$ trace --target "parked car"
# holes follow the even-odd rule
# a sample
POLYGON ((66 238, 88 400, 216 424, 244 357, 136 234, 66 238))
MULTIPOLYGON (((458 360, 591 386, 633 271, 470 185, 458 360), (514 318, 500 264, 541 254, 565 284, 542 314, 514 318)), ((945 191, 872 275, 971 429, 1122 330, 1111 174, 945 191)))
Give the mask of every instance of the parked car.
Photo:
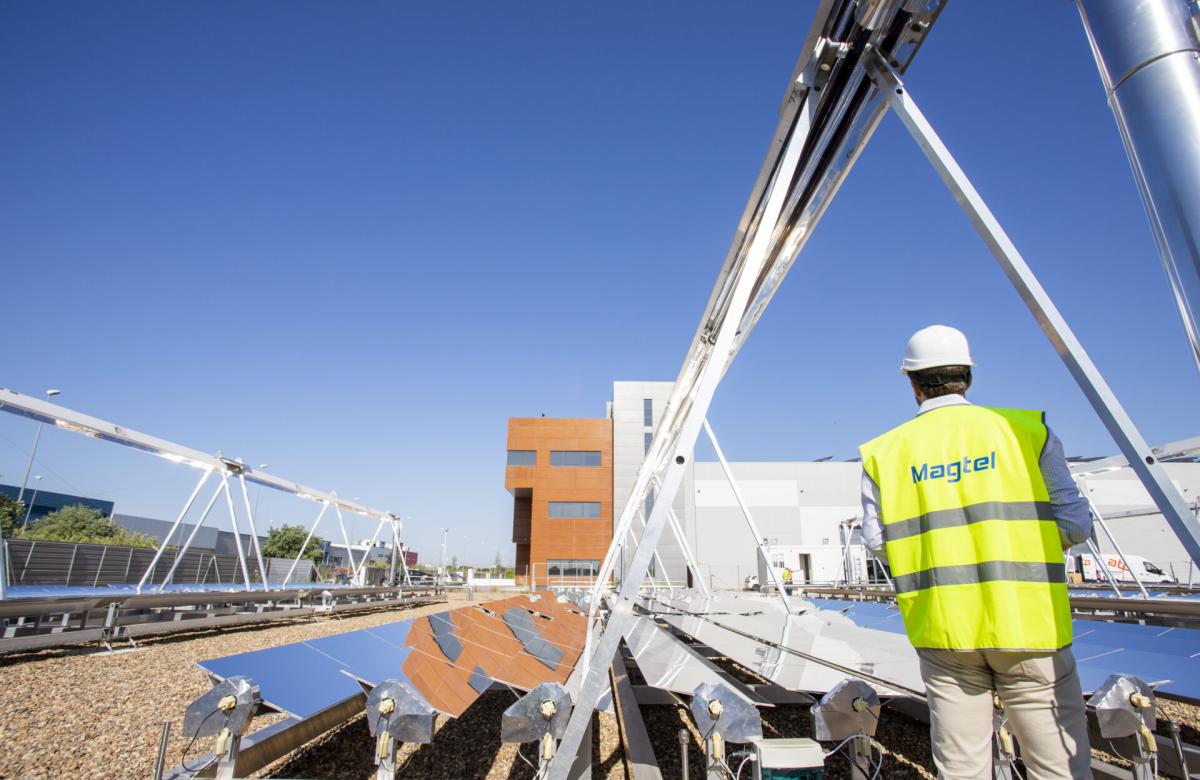
POLYGON ((752 574, 745 578, 744 583, 744 588, 747 590, 760 590, 760 585, 758 575, 752 574))

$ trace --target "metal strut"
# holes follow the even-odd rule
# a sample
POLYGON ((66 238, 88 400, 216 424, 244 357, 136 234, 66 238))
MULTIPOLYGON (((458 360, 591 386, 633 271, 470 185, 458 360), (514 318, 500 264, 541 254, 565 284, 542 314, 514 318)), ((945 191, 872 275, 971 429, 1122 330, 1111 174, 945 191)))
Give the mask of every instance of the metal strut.
POLYGON ((1193 560, 1200 564, 1200 525, 1115 395, 1018 250, 909 94, 903 83, 878 52, 873 49, 864 55, 863 63, 871 78, 914 139, 992 253, 1116 443, 1193 560))

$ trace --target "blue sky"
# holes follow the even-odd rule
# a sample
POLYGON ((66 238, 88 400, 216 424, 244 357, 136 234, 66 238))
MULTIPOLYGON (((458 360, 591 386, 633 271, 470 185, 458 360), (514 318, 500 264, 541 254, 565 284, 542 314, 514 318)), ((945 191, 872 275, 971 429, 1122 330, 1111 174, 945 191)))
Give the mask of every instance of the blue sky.
MULTIPOLYGON (((507 416, 602 416, 612 379, 674 378, 772 133, 780 99, 817 2, 795 3, 225 3, 5 4, 0 10, 0 250, 5 281, 4 386, 30 393, 60 386, 63 404, 192 446, 270 465, 276 473, 410 516, 408 539, 430 557, 446 525, 459 560, 490 564, 496 550, 510 560, 511 499, 501 486, 507 416)), ((710 417, 733 460, 852 457, 856 444, 903 420, 914 408, 896 366, 909 333, 934 321, 964 328, 977 354, 976 401, 1045 409, 1070 453, 1107 454, 1116 449, 1010 286, 897 120, 887 118, 717 394, 710 417)), ((1073 2, 1017 0, 1006 4, 951 2, 905 80, 1151 442, 1195 435, 1197 378, 1073 2)), ((46 432, 36 469, 46 488, 106 495, 127 513, 172 517, 194 478, 187 469, 57 431, 46 432)), ((18 481, 34 430, 27 421, 0 418, 0 481, 18 481)), ((315 517, 302 503, 264 494, 260 514, 275 523, 315 517)))

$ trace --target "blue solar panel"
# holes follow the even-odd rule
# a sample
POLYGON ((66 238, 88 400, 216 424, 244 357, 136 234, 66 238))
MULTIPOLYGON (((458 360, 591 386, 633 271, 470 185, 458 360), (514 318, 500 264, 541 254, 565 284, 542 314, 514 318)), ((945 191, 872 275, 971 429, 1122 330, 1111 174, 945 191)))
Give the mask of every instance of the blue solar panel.
POLYGON ((199 667, 222 679, 236 675, 248 676, 259 685, 265 702, 297 717, 306 718, 332 705, 362 692, 360 686, 350 677, 341 673, 345 666, 314 648, 302 643, 297 643, 200 662, 199 667))
POLYGON ((365 630, 378 636, 396 646, 401 648, 405 646, 411 626, 411 621, 406 620, 385 624, 366 629, 365 630))
MULTIPOLYGON (((71 597, 110 597, 116 595, 136 595, 136 584, 124 583, 101 586, 42 585, 12 585, 6 587, 5 600, 71 597)), ((145 586, 141 595, 152 595, 160 593, 240 593, 245 591, 244 584, 237 583, 171 583, 161 590, 159 585, 151 583, 145 586)), ((315 583, 289 583, 285 589, 334 590, 356 586, 315 583)), ((262 583, 251 583, 251 591, 261 592, 265 589, 262 583)), ((272 590, 280 590, 281 586, 273 585, 272 590)))
POLYGON ((367 631, 356 631, 307 641, 306 644, 336 660, 356 677, 377 684, 389 679, 404 677, 401 665, 411 651, 407 648, 400 648, 380 637, 367 631))
POLYGON ((1139 631, 1111 631, 1091 621, 1078 621, 1075 626, 1075 638, 1079 641, 1091 644, 1157 653, 1180 657, 1189 657, 1200 654, 1200 632, 1183 629, 1172 630, 1158 626, 1138 626, 1139 631))
MULTIPOLYGON (((1148 682, 1162 682, 1159 691, 1200 701, 1200 630, 1085 620, 1074 620, 1075 641, 1073 647, 1084 692, 1094 690, 1111 674, 1133 674, 1148 682)), ((890 604, 830 599, 807 599, 820 608, 839 612, 858 626, 897 633, 904 633, 903 622, 897 610, 890 604)))

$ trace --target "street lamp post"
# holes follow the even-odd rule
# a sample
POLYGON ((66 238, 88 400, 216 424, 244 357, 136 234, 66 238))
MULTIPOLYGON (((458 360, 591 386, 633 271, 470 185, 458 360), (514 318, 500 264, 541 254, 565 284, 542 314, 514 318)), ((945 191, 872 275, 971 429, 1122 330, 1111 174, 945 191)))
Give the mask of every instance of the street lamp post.
POLYGON ((22 525, 23 528, 27 526, 29 522, 32 509, 35 502, 38 491, 40 487, 40 482, 43 478, 40 474, 35 477, 35 486, 30 503, 27 507, 24 519, 22 525))
MULTIPOLYGON (((35 457, 44 423, 39 421, 37 426, 33 445, 19 491, 18 501, 22 501, 32 467, 35 457)), ((47 389, 45 394, 48 399, 61 393, 59 389, 47 389)))
POLYGON ((441 550, 441 571, 443 584, 448 583, 447 559, 447 538, 449 530, 448 528, 443 528, 443 540, 441 550))

